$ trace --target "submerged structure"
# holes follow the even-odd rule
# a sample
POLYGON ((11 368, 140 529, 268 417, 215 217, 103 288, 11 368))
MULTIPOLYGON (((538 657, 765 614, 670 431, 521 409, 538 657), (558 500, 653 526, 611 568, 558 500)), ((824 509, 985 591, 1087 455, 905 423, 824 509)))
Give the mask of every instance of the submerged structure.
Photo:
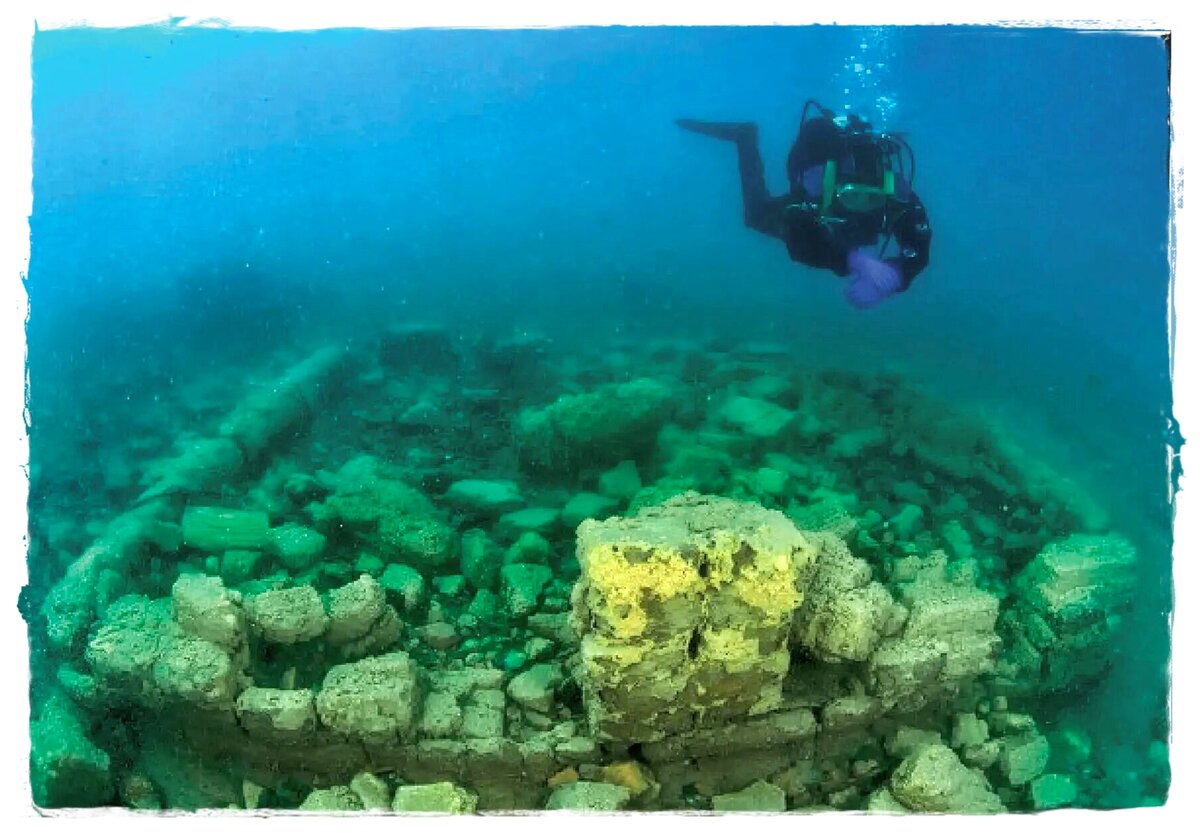
MULTIPOLYGON (((464 813, 514 809, 951 812, 972 813, 1111 806, 1111 790, 1082 730, 1039 722, 1046 694, 1083 691, 1103 678, 1138 567, 1138 554, 1090 497, 989 426, 889 378, 805 369, 783 350, 663 342, 581 361, 532 336, 462 345, 436 326, 393 329, 367 351, 327 347, 264 373, 260 384, 168 454, 131 456, 141 482, 117 485, 107 497, 120 507, 97 526, 32 513, 32 556, 69 552, 61 571, 25 594, 33 654, 32 787, 40 807, 119 805, 138 809, 271 808, 464 813)), ((1139 787, 1150 799, 1166 790, 1165 744, 1139 787)))

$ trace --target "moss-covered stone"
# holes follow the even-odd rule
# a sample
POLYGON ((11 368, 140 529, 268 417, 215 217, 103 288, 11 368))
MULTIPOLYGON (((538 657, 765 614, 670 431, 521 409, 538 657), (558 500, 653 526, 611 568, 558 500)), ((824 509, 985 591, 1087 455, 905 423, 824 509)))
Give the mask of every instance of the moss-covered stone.
POLYGON ((500 570, 504 563, 504 552, 482 529, 470 529, 463 533, 461 540, 460 568, 469 583, 476 589, 496 590, 499 586, 500 570))
POLYGON ((968 814, 982 814, 1000 812, 1003 808, 999 798, 991 789, 983 775, 975 770, 968 769, 949 748, 939 744, 931 744, 922 747, 905 759, 892 776, 890 783, 891 794, 901 803, 913 811, 968 814))
POLYGON ((248 511, 209 506, 189 506, 184 512, 182 521, 183 544, 204 551, 221 553, 230 549, 264 549, 269 541, 269 520, 266 512, 248 511))
POLYGON ((602 519, 618 512, 619 504, 616 499, 600 494, 589 492, 582 492, 574 495, 563 508, 561 514, 562 525, 573 532, 582 521, 595 518, 602 519))
POLYGON ((310 792, 298 809, 306 811, 331 812, 359 811, 364 809, 362 802, 350 787, 340 785, 327 788, 317 789, 310 792))
POLYGON ((332 644, 342 644, 361 638, 366 635, 383 614, 386 606, 384 587, 369 575, 362 575, 355 581, 330 591, 325 601, 329 624, 324 636, 332 644))
POLYGON ((392 805, 392 811, 400 813, 472 814, 476 812, 478 798, 474 793, 448 782, 441 782, 430 784, 397 786, 392 805))
POLYGON ((517 563, 538 564, 549 564, 554 556, 554 550, 550 543, 540 534, 531 531, 521 534, 504 555, 504 563, 509 564, 517 563))
POLYGON ((598 479, 598 490, 601 495, 620 502, 626 502, 630 500, 642 489, 643 483, 636 462, 632 460, 623 460, 615 466, 601 473, 598 479))
POLYGON ((629 382, 607 385, 585 393, 563 396, 545 408, 523 410, 518 414, 514 428, 519 457, 525 469, 540 476, 575 472, 581 468, 609 465, 626 457, 647 453, 652 447, 657 430, 670 418, 674 403, 672 391, 662 383, 651 379, 638 379, 629 382))
POLYGON ((558 686, 562 684, 564 678, 560 666, 544 663, 535 665, 513 678, 507 687, 508 696, 522 707, 541 712, 549 712, 554 703, 555 692, 558 686))
POLYGON ((174 618, 184 632, 192 636, 212 642, 229 650, 238 648, 245 640, 245 618, 238 600, 226 590, 220 578, 204 576, 197 574, 185 574, 176 581, 172 588, 172 609, 174 618))
POLYGON ((468 479, 454 482, 444 496, 443 500, 457 510, 473 517, 495 518, 518 509, 526 503, 518 485, 511 480, 495 481, 468 479))
POLYGON ((786 794, 778 786, 759 780, 737 792, 714 796, 712 800, 712 810, 719 812, 782 812, 786 810, 786 794))
POLYGON ((623 786, 600 782, 574 781, 557 786, 546 801, 545 810, 556 810, 607 812, 613 812, 625 809, 631 798, 630 790, 623 786))
POLYGON ((238 697, 236 706, 239 723, 250 735, 270 742, 296 743, 307 739, 316 728, 316 717, 313 692, 307 689, 288 690, 252 687, 244 690, 238 697))
POLYGON ((396 743, 410 737, 415 726, 421 697, 416 665, 405 652, 395 653, 363 659, 355 663, 333 666, 326 675, 316 699, 316 709, 322 724, 350 738, 371 743, 396 743))
POLYGON ((507 565, 501 570, 502 595, 508 610, 515 616, 525 616, 535 611, 543 590, 553 577, 553 573, 547 565, 516 563, 507 565))
POLYGON ((349 786, 361 803, 365 810, 390 810, 392 798, 390 786, 375 774, 368 772, 360 772, 353 777, 349 786))
POLYGON ((1047 810, 1070 806, 1075 802, 1078 796, 1078 789, 1073 781, 1069 776, 1060 774, 1046 774, 1035 778, 1030 785, 1030 797, 1035 810, 1047 810))
POLYGON ((30 780, 35 804, 47 808, 102 806, 110 802, 115 790, 111 761, 107 753, 96 746, 88 736, 84 715, 64 696, 56 694, 47 700, 38 719, 31 724, 30 780))
POLYGON ((254 630, 265 641, 286 644, 305 642, 318 637, 325 633, 329 620, 319 595, 313 587, 306 585, 300 587, 268 591, 246 599, 245 606, 248 620, 254 630))
POLYGON ((731 399, 721 407, 719 415, 722 422, 755 439, 775 439, 793 422, 794 412, 768 401, 742 396, 738 396, 731 399))
POLYGON ((219 570, 220 576, 227 586, 240 585, 257 577, 264 555, 261 551, 236 549, 225 551, 221 557, 219 570))
POLYGON ((306 569, 318 561, 326 548, 326 539, 324 535, 312 529, 296 524, 287 524, 270 530, 268 541, 268 549, 288 570, 299 571, 306 569))
POLYGON ((560 525, 560 510, 548 507, 531 507, 502 515, 496 526, 496 533, 502 541, 514 541, 528 533, 544 536, 552 535, 560 525))
POLYGON ((582 678, 591 727, 598 736, 633 741, 654 740, 685 727, 770 711, 781 703, 781 684, 789 663, 787 639, 794 610, 800 606, 818 551, 782 514, 754 505, 692 493, 641 511, 636 517, 584 522, 578 533, 578 557, 583 571, 573 597, 573 616, 582 636, 580 650, 582 678))
POLYGON ((425 578, 416 570, 404 564, 389 564, 379 579, 379 584, 385 592, 387 599, 406 613, 419 609, 428 601, 428 590, 425 578))
POLYGON ((384 518, 380 521, 377 535, 372 539, 381 555, 392 562, 407 564, 424 573, 431 573, 456 563, 459 556, 460 538, 453 528, 434 517, 414 517, 393 515, 384 518))

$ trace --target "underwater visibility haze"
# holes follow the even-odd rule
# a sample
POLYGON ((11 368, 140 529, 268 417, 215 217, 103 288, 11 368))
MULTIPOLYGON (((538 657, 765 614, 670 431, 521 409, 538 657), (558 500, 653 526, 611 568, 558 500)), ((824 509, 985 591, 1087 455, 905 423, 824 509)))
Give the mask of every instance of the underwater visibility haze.
MULTIPOLYGON (((1167 796, 1174 425, 1168 349, 1168 45, 1147 33, 977 27, 623 28, 284 32, 163 27, 40 30, 33 40, 34 193, 27 332, 30 412, 29 583, 20 596, 31 646, 31 785, 38 806, 482 812, 507 809, 844 810, 976 813, 1161 805, 1167 796), (792 260, 786 243, 745 226, 736 144, 680 129, 676 119, 755 124, 769 193, 788 193, 787 163, 807 99, 911 146, 905 177, 926 208, 929 262, 904 290, 865 310, 846 303, 845 277, 792 260)), ((818 157, 813 195, 835 195, 845 170, 818 157)))

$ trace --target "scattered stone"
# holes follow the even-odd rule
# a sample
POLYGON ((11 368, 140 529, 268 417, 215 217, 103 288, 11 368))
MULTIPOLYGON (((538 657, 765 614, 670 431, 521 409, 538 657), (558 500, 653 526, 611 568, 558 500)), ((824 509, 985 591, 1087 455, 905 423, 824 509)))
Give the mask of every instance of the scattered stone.
POLYGON ((524 651, 513 649, 509 649, 501 654, 498 661, 502 670, 506 673, 513 674, 520 671, 529 661, 529 657, 524 651))
POLYGON ((294 524, 287 524, 270 530, 268 549, 287 569, 298 572, 307 569, 317 562, 325 551, 326 539, 324 535, 309 528, 294 524))
POLYGON ((466 612, 482 622, 494 622, 501 614, 501 601, 499 595, 491 590, 482 589, 477 591, 468 607, 466 612))
POLYGON ((437 577, 433 579, 434 590, 438 595, 452 599, 456 599, 461 597, 466 593, 467 587, 467 579, 462 575, 447 575, 437 577))
POLYGON ((1002 742, 999 762, 1001 771, 1008 783, 1015 787, 1029 782, 1041 774, 1045 769, 1050 757, 1049 743, 1043 735, 1033 732, 1023 735, 1005 737, 1002 742))
POLYGON ((263 786, 249 780, 243 780, 242 787, 243 804, 246 810, 254 810, 259 807, 262 795, 265 790, 263 786))
POLYGON ((644 764, 634 761, 624 761, 603 766, 599 771, 598 778, 604 782, 624 787, 629 790, 633 801, 640 804, 652 801, 659 796, 660 787, 649 768, 644 764))
POLYGON ((350 787, 341 785, 328 788, 312 790, 301 804, 298 809, 307 811, 328 812, 359 811, 364 809, 360 800, 350 787))
POLYGON ((616 455, 636 455, 651 452, 659 429, 670 419, 674 411, 674 393, 666 385, 654 379, 642 378, 627 382, 605 385, 589 392, 561 396, 545 408, 527 408, 518 413, 513 425, 519 460, 526 470, 537 475, 577 473, 582 469, 613 463, 616 455))
POLYGON ((525 642, 524 650, 531 660, 536 661, 541 660, 553 655, 555 651, 555 644, 551 641, 547 639, 539 637, 532 637, 525 642))
POLYGON ((897 758, 907 758, 917 751, 929 745, 941 745, 943 741, 940 734, 935 731, 921 729, 909 726, 900 726, 886 745, 888 753, 897 758))
POLYGON ((283 485, 283 492, 297 505, 304 505, 316 499, 322 494, 323 490, 312 475, 306 473, 298 472, 288 476, 283 485))
POLYGON ((1069 776, 1058 774, 1046 774, 1033 779, 1030 785, 1030 795, 1035 810, 1048 810, 1068 806, 1075 802, 1078 795, 1077 787, 1069 776))
POLYGON ((986 779, 980 772, 967 768, 951 749, 941 744, 930 744, 921 747, 909 755, 893 773, 890 784, 891 792, 900 803, 914 811, 965 814, 993 813, 1002 811, 1003 807, 999 798, 990 788, 986 779))
POLYGON ((923 526, 924 518, 924 510, 917 504, 906 504, 898 513, 888 520, 887 525, 890 532, 894 533, 897 539, 904 541, 912 540, 923 526))
POLYGON ((450 650, 458 644, 460 638, 455 626, 449 623, 443 622, 426 625, 420 629, 421 635, 428 646, 436 650, 443 651, 450 650))
POLYGON ((611 497, 590 492, 582 492, 573 496, 569 502, 563 507, 561 514, 561 523, 573 532, 583 520, 592 519, 602 519, 616 513, 620 507, 617 500, 611 497))
POLYGON ((719 414, 721 421, 747 435, 757 439, 775 439, 790 425, 794 417, 794 412, 775 404, 764 400, 739 396, 728 401, 721 409, 719 414))
POLYGON ((369 552, 363 552, 357 558, 354 565, 354 571, 359 574, 367 574, 378 579, 382 574, 387 566, 385 561, 375 553, 369 552))
POLYGON ((561 810, 607 812, 614 812, 624 809, 631 799, 630 791, 625 787, 612 784, 582 781, 574 781, 557 786, 546 801, 545 810, 561 810))
POLYGON ((538 664, 516 676, 510 683, 507 690, 509 696, 523 707, 545 713, 550 711, 554 703, 555 690, 562 684, 564 678, 560 667, 553 664, 538 664))
POLYGON ((471 693, 462 708, 462 734, 468 738, 498 738, 504 734, 505 695, 500 689, 481 689, 471 693))
POLYGON ((46 703, 38 720, 31 724, 30 777, 35 805, 46 808, 102 806, 110 802, 115 791, 109 755, 94 744, 88 736, 83 714, 65 696, 53 695, 46 703))
POLYGON ((941 525, 939 531, 948 548, 956 559, 971 559, 974 555, 974 547, 970 535, 957 518, 954 518, 941 525))
POLYGON ((864 456, 885 444, 887 440, 887 435, 881 426, 873 426, 856 431, 839 433, 825 451, 832 457, 840 459, 856 459, 864 456))
POLYGON ((495 590, 499 588, 500 570, 504 563, 504 553, 482 529, 471 529, 463 533, 461 545, 460 568, 467 581, 477 589, 495 590))
POLYGON ((391 810, 392 797, 389 787, 382 779, 370 772, 360 772, 353 777, 349 786, 366 810, 391 810))
POLYGON ((457 563, 460 553, 460 538, 454 529, 435 517, 417 517, 400 514, 388 514, 379 521, 378 532, 373 541, 382 556, 390 562, 412 566, 425 573, 436 572, 457 563))
POLYGON ((712 800, 712 810, 719 812, 784 812, 787 808, 786 796, 782 788, 759 779, 741 791, 714 796, 712 800))
POLYGON ((733 457, 725 451, 703 445, 696 445, 690 441, 676 450, 665 466, 665 481, 704 493, 718 494, 727 491, 733 472, 734 466, 733 457))
POLYGON ((1000 741, 995 740, 989 740, 975 746, 964 746, 961 751, 961 756, 964 763, 976 769, 985 770, 994 765, 999 758, 1001 749, 1000 741))
POLYGON ((260 550, 226 550, 222 555, 219 568, 220 576, 227 586, 234 586, 242 584, 257 577, 260 563, 265 556, 260 550))
POLYGON ((579 772, 573 767, 567 767, 557 772, 548 779, 546 783, 549 788, 554 789, 564 784, 572 783, 578 781, 580 777, 579 772))
POLYGON ((560 613, 539 613, 530 615, 526 623, 530 632, 559 645, 566 645, 575 642, 577 638, 570 624, 570 617, 567 612, 560 613))
POLYGON ((538 601, 546 585, 551 581, 553 574, 549 566, 518 563, 504 566, 501 571, 502 591, 506 606, 514 616, 524 616, 534 612, 537 608, 538 601))
POLYGON ((454 482, 444 496, 444 500, 456 509, 469 515, 486 518, 495 518, 518 509, 524 505, 525 501, 516 483, 512 481, 492 481, 468 479, 454 482))
POLYGON ((524 532, 508 550, 504 557, 504 564, 520 563, 537 564, 548 564, 555 554, 549 542, 536 532, 524 532))
POLYGON ((951 738, 951 746, 956 749, 965 746, 976 746, 987 741, 989 735, 987 722, 969 713, 963 713, 956 716, 951 738))
POLYGON ((761 467, 754 473, 753 482, 756 492, 772 497, 779 497, 784 494, 788 481, 788 474, 770 467, 761 467))
POLYGON ((474 814, 476 810, 478 799, 476 795, 449 782, 440 782, 431 784, 404 786, 397 787, 392 804, 392 811, 400 813, 474 814))
POLYGON ((541 536, 552 534, 560 524, 560 512, 556 509, 545 507, 533 507, 502 515, 496 527, 497 535, 503 540, 515 540, 527 533, 535 533, 541 536))
POLYGON ((268 543, 270 530, 268 514, 260 511, 248 511, 208 506, 189 506, 184 512, 182 520, 183 543, 190 547, 210 552, 222 553, 231 549, 264 549, 268 543))
POLYGON ((642 481, 636 463, 631 460, 624 460, 614 467, 602 473, 598 480, 598 490, 601 495, 620 502, 629 502, 642 488, 642 481))
POLYGON ((427 600, 428 594, 425 579, 418 571, 407 565, 401 564, 389 564, 380 576, 379 583, 389 601, 402 608, 405 613, 409 613, 422 607, 427 600))
POLYGON ((866 808, 869 813, 892 814, 906 814, 912 811, 896 800, 888 789, 884 787, 879 789, 869 797, 866 808))

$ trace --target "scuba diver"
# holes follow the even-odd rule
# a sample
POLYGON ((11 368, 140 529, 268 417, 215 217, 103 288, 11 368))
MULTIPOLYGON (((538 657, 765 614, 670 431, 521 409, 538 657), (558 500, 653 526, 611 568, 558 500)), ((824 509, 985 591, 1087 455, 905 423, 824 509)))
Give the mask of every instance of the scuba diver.
POLYGON ((768 192, 755 123, 727 123, 677 119, 675 123, 685 130, 733 142, 737 148, 746 226, 784 241, 792 260, 832 271, 839 277, 852 276, 843 291, 848 303, 859 309, 871 308, 896 293, 905 291, 928 263, 931 231, 925 209, 912 187, 916 157, 901 135, 874 132, 870 124, 853 115, 842 119, 810 98, 804 106, 799 132, 786 160, 790 192, 775 198, 768 192), (887 250, 893 239, 898 250, 889 256, 887 250), (811 107, 819 114, 810 117, 811 107))

